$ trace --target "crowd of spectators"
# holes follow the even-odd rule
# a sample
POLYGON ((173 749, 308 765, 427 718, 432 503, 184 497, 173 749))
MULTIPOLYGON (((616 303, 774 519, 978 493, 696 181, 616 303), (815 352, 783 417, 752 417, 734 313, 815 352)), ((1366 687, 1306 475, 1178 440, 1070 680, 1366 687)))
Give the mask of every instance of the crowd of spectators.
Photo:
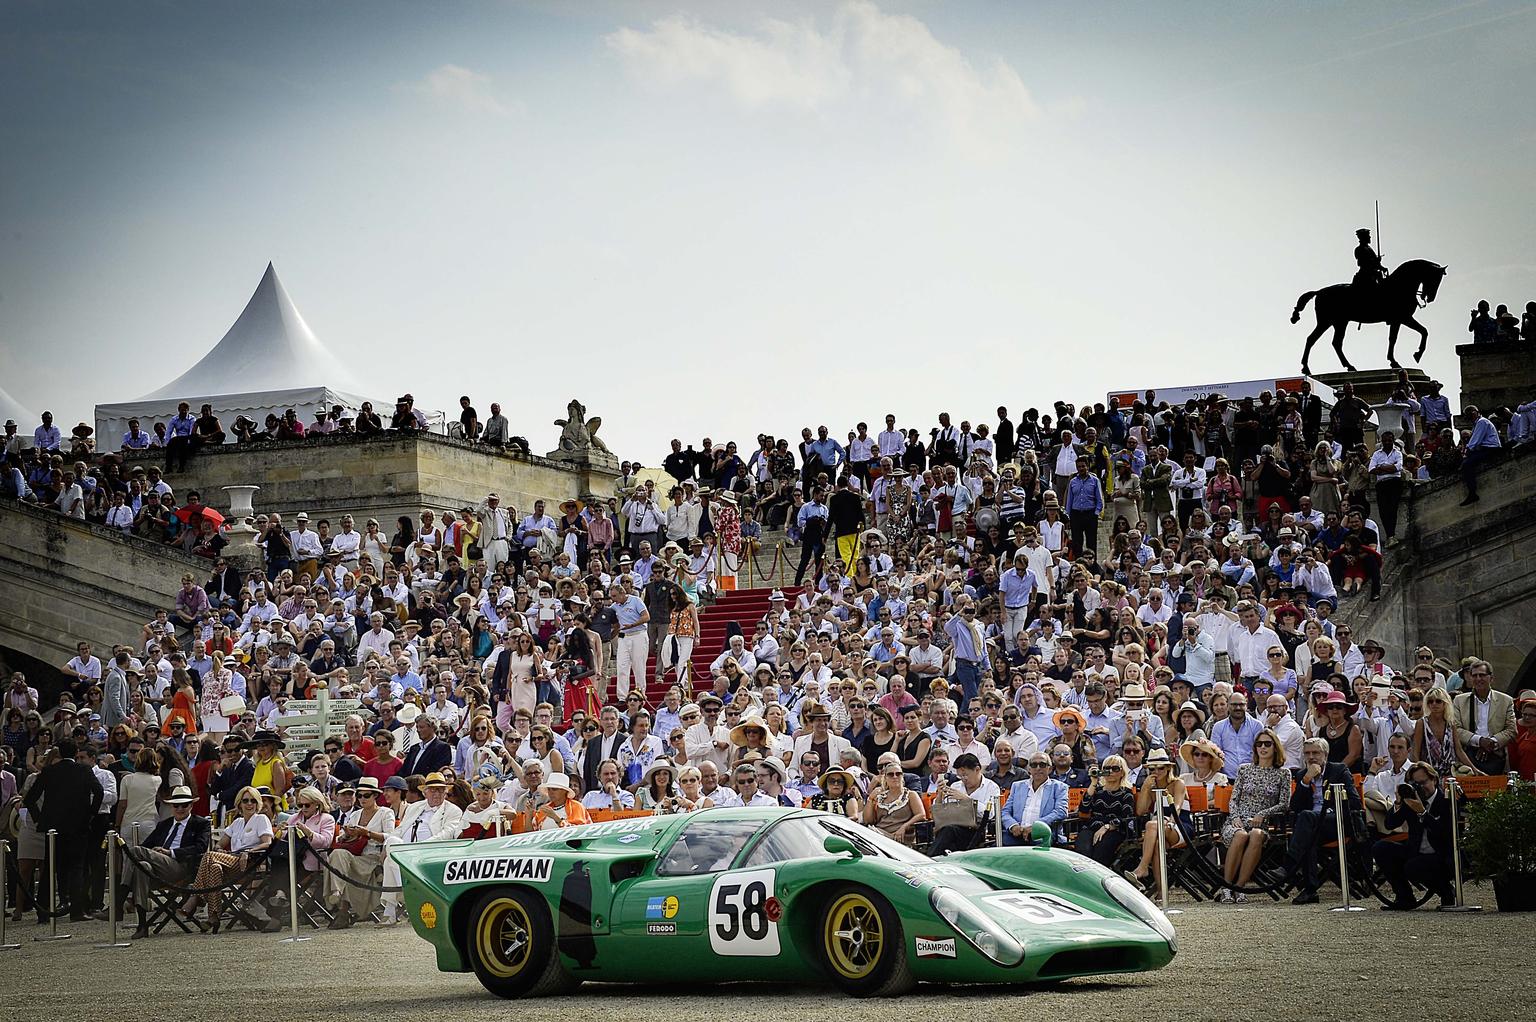
MULTIPOLYGON (((582 823, 593 811, 683 812, 728 805, 813 804, 940 853, 978 841, 983 812, 999 812, 1004 844, 1030 843, 1042 824, 1065 842, 1072 789, 1082 795, 1077 849, 1111 863, 1126 845, 1128 874, 1150 883, 1159 852, 1150 827, 1130 836, 1161 791, 1173 804, 1167 848, 1186 840, 1179 818, 1191 788, 1233 785, 1225 868, 1238 889, 1277 815, 1298 820, 1289 852, 1303 902, 1316 895, 1314 823, 1325 815, 1321 784, 1354 774, 1401 826, 1402 788, 1427 774, 1536 772, 1536 697, 1504 695, 1486 662, 1421 647, 1402 665, 1335 615, 1343 600, 1378 589, 1403 490, 1419 479, 1460 471, 1474 497, 1478 452, 1525 435, 1467 408, 1460 435, 1435 384, 1423 396, 1405 390, 1373 453, 1362 444, 1367 421, 1382 415, 1344 388, 1328 414, 1308 391, 1166 405, 1151 392, 1128 408, 1071 405, 975 425, 943 415, 928 432, 857 424, 844 442, 807 427, 797 445, 764 434, 745 458, 733 443, 672 444, 661 487, 627 462, 615 494, 518 511, 490 493, 479 504, 381 523, 265 515, 258 523, 262 564, 237 569, 194 493, 180 506, 158 467, 49 468, 60 438, 38 428, 31 471, 7 448, 15 486, 72 514, 173 542, 211 559, 132 644, 96 654, 87 640, 63 669, 71 684, 46 700, 17 673, 6 690, 1 788, 17 834, 13 905, 46 917, 42 833, 59 831, 59 904, 79 918, 120 897, 144 912, 147 889, 104 890, 101 835, 123 833, 136 863, 164 882, 215 884, 296 827, 332 875, 325 888, 336 926, 401 917, 388 851, 399 843, 582 823), (800 551, 796 587, 773 591, 767 613, 732 630, 705 678, 690 669, 701 611, 765 527, 785 529, 800 551), (302 698, 356 699, 343 731, 311 747, 286 735, 302 698)), ((217 927, 221 903, 214 893, 180 907, 217 927)), ((486 440, 477 418, 465 438, 486 440)))
POLYGON ((1536 343, 1536 301, 1526 302, 1522 316, 1518 316, 1504 304, 1500 304, 1490 313, 1490 302, 1482 299, 1471 313, 1467 329, 1472 336, 1472 343, 1516 342, 1536 343))

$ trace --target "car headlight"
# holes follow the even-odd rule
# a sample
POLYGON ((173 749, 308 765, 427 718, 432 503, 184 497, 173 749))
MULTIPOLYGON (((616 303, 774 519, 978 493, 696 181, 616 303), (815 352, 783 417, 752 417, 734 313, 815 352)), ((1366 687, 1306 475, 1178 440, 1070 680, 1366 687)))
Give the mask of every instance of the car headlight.
POLYGON ((1174 926, 1165 914, 1149 899, 1126 880, 1118 875, 1110 875, 1103 880, 1105 892, 1118 904, 1154 930, 1166 940, 1171 950, 1177 952, 1177 936, 1174 926))
POLYGON ((976 908, 963 896, 951 889, 935 886, 930 895, 930 902, 935 911, 959 934, 986 957, 1000 965, 1008 967, 1018 965, 1026 957, 1023 943, 976 908))

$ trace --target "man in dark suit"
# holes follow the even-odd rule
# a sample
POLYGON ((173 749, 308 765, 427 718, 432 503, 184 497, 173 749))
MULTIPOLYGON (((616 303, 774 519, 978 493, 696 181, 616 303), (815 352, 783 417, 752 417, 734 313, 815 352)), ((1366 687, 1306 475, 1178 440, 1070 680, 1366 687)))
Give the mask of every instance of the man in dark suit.
POLYGON ((601 763, 606 759, 617 758, 619 747, 627 737, 621 728, 619 715, 616 707, 608 706, 600 711, 598 721, 600 729, 598 734, 588 739, 583 751, 581 766, 582 791, 595 790, 599 785, 598 774, 601 763))
POLYGON ((1344 785, 1347 795, 1346 811, 1351 817, 1364 811, 1350 772, 1344 764, 1328 761, 1328 743, 1319 737, 1306 742, 1304 748, 1305 767, 1291 770, 1296 784, 1290 803, 1293 820, 1293 832, 1287 850, 1288 876, 1300 879, 1300 891, 1293 899, 1293 905, 1318 903, 1317 889, 1320 882, 1317 860, 1318 849, 1324 843, 1337 837, 1335 804, 1329 789, 1332 784, 1344 785))
POLYGON ((195 797, 188 786, 177 786, 165 801, 173 815, 161 821, 138 846, 125 846, 125 854, 134 861, 128 865, 135 896, 138 924, 133 937, 148 938, 147 910, 150 903, 149 892, 156 882, 188 885, 195 876, 201 859, 210 846, 211 828, 208 819, 191 814, 195 797))
POLYGON ((436 723, 423 713, 415 722, 419 742, 407 754, 398 772, 399 776, 424 775, 450 766, 452 762, 452 748, 438 737, 436 723))
POLYGON ((47 922, 54 907, 61 915, 64 910, 57 891, 61 883, 65 885, 72 921, 84 921, 90 917, 87 887, 86 864, 92 824, 104 798, 103 787, 90 767, 75 761, 78 749, 74 739, 65 738, 58 743, 59 760, 39 774, 24 802, 41 832, 56 830, 56 871, 52 877, 49 898, 37 905, 39 923, 47 922))
POLYGON ((1321 398, 1312 393, 1311 381, 1303 380, 1298 394, 1295 399, 1298 404, 1298 410, 1302 420, 1302 429, 1303 441, 1309 454, 1318 441, 1321 428, 1322 408, 1321 398))
POLYGON ((1416 883, 1439 895, 1442 907, 1454 904, 1451 816, 1449 801, 1439 790, 1438 772, 1427 763, 1418 763, 1409 770, 1393 807, 1386 815, 1386 826, 1393 828, 1408 824, 1407 841, 1380 840, 1375 843, 1373 853, 1394 891, 1395 901, 1383 907, 1388 910, 1410 910, 1414 907, 1412 885, 1416 883))

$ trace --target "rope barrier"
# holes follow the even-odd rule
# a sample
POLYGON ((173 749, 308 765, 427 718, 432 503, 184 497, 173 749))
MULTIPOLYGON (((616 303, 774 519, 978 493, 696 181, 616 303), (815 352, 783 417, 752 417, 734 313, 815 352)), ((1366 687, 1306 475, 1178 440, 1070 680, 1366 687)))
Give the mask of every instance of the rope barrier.
POLYGON ((377 885, 354 879, 338 871, 328 863, 327 859, 321 850, 315 849, 309 843, 307 839, 299 838, 298 843, 304 851, 312 852, 323 870, 350 886, 377 893, 398 893, 403 891, 403 886, 389 886, 377 885))

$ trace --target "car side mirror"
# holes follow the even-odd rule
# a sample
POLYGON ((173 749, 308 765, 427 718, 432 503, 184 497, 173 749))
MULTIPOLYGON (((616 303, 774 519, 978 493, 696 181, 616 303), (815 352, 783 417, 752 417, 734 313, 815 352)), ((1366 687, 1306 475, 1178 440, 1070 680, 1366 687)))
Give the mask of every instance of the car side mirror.
POLYGON ((1042 822, 1037 822, 1031 826, 1030 836, 1032 846, 1048 848, 1052 846, 1054 841, 1054 833, 1050 825, 1042 822))
POLYGON ((845 853, 851 855, 853 862, 863 857, 862 853, 854 842, 846 837, 838 835, 830 835, 825 838, 823 845, 824 850, 833 855, 840 855, 845 853))

